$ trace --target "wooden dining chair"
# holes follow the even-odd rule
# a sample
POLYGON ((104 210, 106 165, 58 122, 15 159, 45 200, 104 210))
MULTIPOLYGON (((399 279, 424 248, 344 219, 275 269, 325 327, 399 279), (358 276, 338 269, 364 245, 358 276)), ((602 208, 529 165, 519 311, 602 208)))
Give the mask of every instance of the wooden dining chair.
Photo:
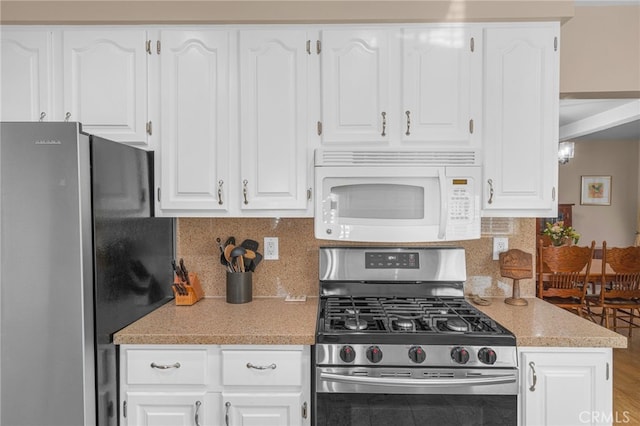
POLYGON ((592 241, 591 246, 544 246, 540 241, 538 256, 537 275, 538 297, 550 303, 574 312, 583 317, 583 311, 589 278, 591 263, 596 241, 592 241))
POLYGON ((640 247, 607 248, 605 240, 602 249, 602 261, 601 282, 598 294, 589 296, 586 300, 589 312, 592 307, 602 308, 601 324, 615 331, 620 328, 629 328, 628 337, 632 337, 632 329, 640 326, 640 312, 640 247), (614 319, 610 323, 610 317, 614 319))

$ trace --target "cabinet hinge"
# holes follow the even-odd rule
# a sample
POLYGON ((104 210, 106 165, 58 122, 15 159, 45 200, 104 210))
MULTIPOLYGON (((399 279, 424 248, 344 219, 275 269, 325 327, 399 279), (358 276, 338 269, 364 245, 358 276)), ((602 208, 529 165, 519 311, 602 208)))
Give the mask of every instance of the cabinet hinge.
POLYGON ((475 51, 475 42, 474 37, 471 37, 470 42, 470 51, 473 52, 475 51))
POLYGON ((126 418, 127 416, 127 401, 124 401, 123 404, 123 417, 126 418))
POLYGON ((161 53, 161 42, 159 39, 156 44, 156 51, 158 55, 161 53))
POLYGON ((309 202, 312 198, 312 190, 313 189, 309 188, 307 190, 307 199, 309 202))
POLYGON ((152 134, 152 122, 150 121, 149 120, 146 124, 146 133, 151 136, 152 134))
POLYGON ((557 51, 558 49, 558 37, 556 37, 558 36, 554 37, 554 51, 557 51))
POLYGON ((311 40, 307 40, 306 43, 306 50, 309 55, 311 54, 311 40))
POLYGON ((307 419, 308 415, 308 406, 307 402, 304 402, 302 406, 302 415, 303 419, 307 419))
POLYGON ((145 48, 147 53, 150 54, 151 54, 151 40, 147 40, 146 42, 146 46, 145 48))
POLYGON ((469 121, 469 130, 470 134, 473 134, 474 130, 474 121, 475 120, 471 119, 469 121))
POLYGON ((321 40, 317 40, 316 45, 316 53, 319 55, 321 52, 322 51, 321 40))
POLYGON ((318 135, 322 135, 322 125, 321 121, 318 121, 317 124, 317 133, 318 135))

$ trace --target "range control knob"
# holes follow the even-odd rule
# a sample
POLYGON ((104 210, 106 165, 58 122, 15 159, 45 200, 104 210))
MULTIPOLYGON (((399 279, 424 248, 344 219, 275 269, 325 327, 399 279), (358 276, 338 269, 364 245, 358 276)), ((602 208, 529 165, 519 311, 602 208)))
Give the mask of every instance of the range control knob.
POLYGON ((383 354, 379 347, 377 346, 371 346, 367 349, 366 354, 366 356, 369 361, 373 363, 377 363, 381 361, 382 359, 383 354))
POLYGON ((456 347, 451 350, 451 357, 456 363, 460 364, 464 364, 468 362, 469 358, 469 352, 463 347, 456 347))
POLYGON ((426 354, 423 348, 419 346, 414 346, 409 349, 408 355, 411 360, 415 363, 420 363, 424 362, 426 358, 426 354))
POLYGON ((496 353, 493 349, 486 347, 482 347, 478 352, 478 358, 482 363, 491 365, 495 363, 497 359, 497 357, 496 353))
POLYGON ((340 357, 343 362, 345 362, 350 363, 354 361, 355 357, 355 351, 352 346, 346 345, 341 348, 340 353, 340 357))

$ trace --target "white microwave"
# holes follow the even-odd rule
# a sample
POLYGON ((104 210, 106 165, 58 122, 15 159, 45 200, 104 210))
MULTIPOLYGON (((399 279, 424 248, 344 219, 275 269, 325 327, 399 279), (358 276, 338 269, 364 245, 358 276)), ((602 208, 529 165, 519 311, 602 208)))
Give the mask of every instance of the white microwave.
POLYGON ((317 149, 315 153, 315 180, 316 194, 314 228, 316 239, 367 242, 437 242, 474 239, 480 238, 480 223, 481 167, 477 164, 475 152, 391 151, 386 150, 370 151, 342 151, 317 149))

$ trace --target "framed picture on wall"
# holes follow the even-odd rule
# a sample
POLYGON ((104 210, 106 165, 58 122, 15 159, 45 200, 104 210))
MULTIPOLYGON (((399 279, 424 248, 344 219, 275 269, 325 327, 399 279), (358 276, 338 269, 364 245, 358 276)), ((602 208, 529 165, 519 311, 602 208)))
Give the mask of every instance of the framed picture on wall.
POLYGON ((581 205, 611 205, 611 192, 612 176, 581 176, 581 205))

